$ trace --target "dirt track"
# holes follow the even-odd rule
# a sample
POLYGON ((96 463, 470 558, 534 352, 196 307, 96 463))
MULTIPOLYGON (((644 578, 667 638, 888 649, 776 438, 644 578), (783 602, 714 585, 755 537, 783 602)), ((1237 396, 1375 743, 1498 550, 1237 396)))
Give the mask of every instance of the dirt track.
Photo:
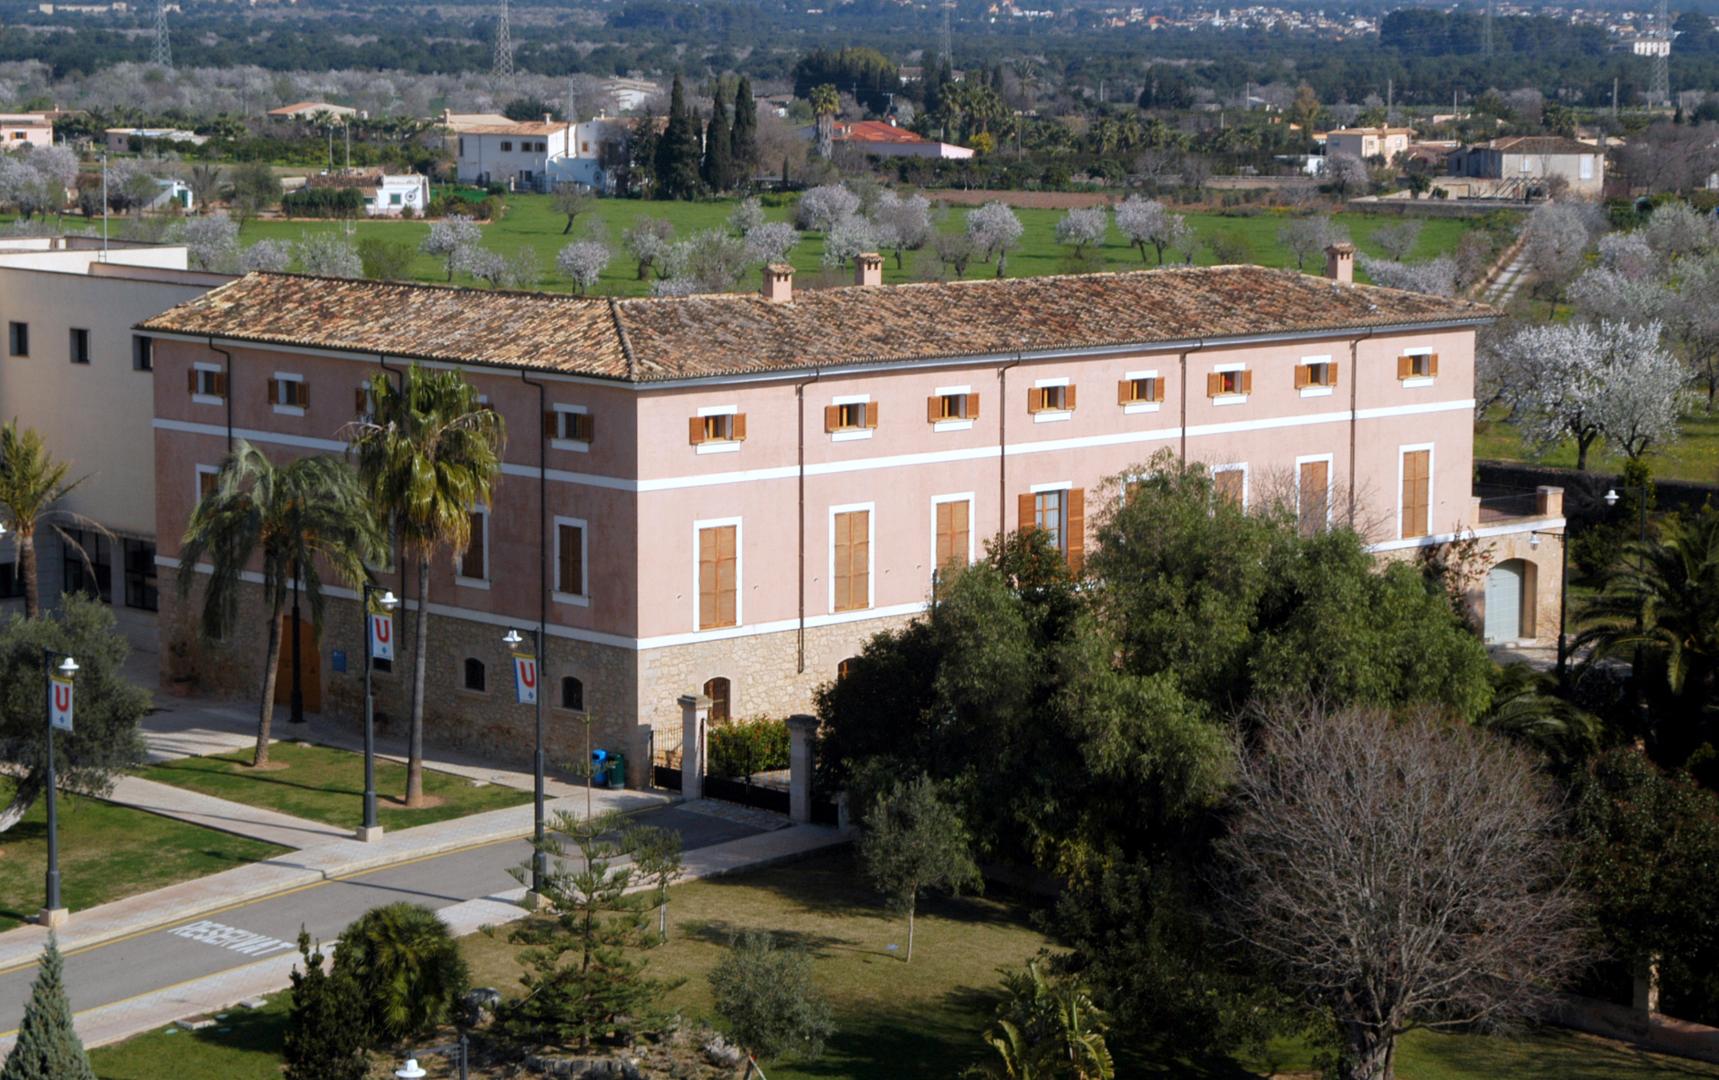
POLYGON ((1067 209, 1079 207, 1108 206, 1120 199, 1120 194, 1099 192, 1052 192, 1046 191, 929 189, 922 192, 928 199, 952 204, 977 206, 995 200, 1014 207, 1033 209, 1067 209))

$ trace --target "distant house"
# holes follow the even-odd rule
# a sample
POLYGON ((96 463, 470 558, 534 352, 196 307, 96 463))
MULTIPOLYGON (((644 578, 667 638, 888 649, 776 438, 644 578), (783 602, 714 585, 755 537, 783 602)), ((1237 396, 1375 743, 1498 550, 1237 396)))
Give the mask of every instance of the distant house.
POLYGON ((600 86, 606 98, 607 107, 622 113, 636 111, 663 94, 663 89, 660 84, 647 80, 620 77, 604 81, 600 86))
POLYGON ((1340 129, 1323 133, 1327 155, 1344 153, 1364 161, 1377 157, 1389 163, 1399 154, 1408 149, 1414 134, 1411 128, 1377 127, 1340 129))
POLYGON ((47 113, 0 113, 0 141, 5 149, 13 149, 20 145, 47 146, 53 144, 53 129, 51 120, 47 113))
POLYGON ((150 141, 198 146, 207 142, 207 137, 183 129, 114 127, 103 130, 106 149, 111 153, 123 153, 137 150, 142 143, 150 141))
POLYGON ((321 113, 325 113, 335 118, 343 120, 351 118, 366 119, 366 114, 354 108, 324 102, 302 101, 270 110, 266 115, 274 122, 300 122, 309 121, 321 113))
MULTIPOLYGON (((882 157, 914 157, 958 160, 971 158, 976 154, 973 149, 929 139, 891 122, 879 121, 859 121, 850 123, 836 123, 833 142, 851 147, 867 155, 882 157)), ((816 130, 815 126, 802 130, 806 137, 816 139, 816 130)))
POLYGON ((445 109, 437 123, 444 133, 444 148, 457 156, 458 152, 458 136, 467 131, 487 127, 497 127, 512 124, 514 121, 504 115, 496 113, 458 113, 445 109))
POLYGON ((415 215, 424 215, 431 199, 427 177, 413 173, 390 175, 380 168, 369 168, 324 173, 307 177, 305 188, 355 188, 363 195, 366 217, 399 217, 409 208, 415 215))
POLYGON ((1450 158, 1450 170, 1454 175, 1497 181, 1497 195, 1526 193, 1526 189, 1539 187, 1549 178, 1560 177, 1567 181, 1569 192, 1580 197, 1599 198, 1604 186, 1605 152, 1601 147, 1561 136, 1516 136, 1493 140, 1457 151, 1450 158))
POLYGON ((540 121, 469 125, 453 135, 457 164, 457 177, 461 182, 477 184, 501 184, 512 190, 547 192, 553 182, 550 177, 551 163, 568 155, 575 125, 554 121, 547 115, 540 121))
POLYGON ((191 190, 187 184, 175 178, 158 178, 156 182, 158 189, 158 194, 147 203, 146 209, 160 211, 176 208, 183 212, 189 212, 195 209, 195 201, 191 190))

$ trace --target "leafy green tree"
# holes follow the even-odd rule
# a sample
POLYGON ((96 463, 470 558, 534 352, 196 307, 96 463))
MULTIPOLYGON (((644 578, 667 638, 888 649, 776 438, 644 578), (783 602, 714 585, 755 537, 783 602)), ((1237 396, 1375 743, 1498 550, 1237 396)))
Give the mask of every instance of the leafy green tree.
POLYGON ((389 241, 375 235, 365 235, 358 240, 357 249, 364 277, 374 280, 391 281, 406 280, 409 276, 411 262, 414 256, 412 248, 404 243, 389 241))
POLYGON ((282 613, 294 581, 300 582, 315 625, 320 627, 324 608, 320 566, 326 561, 343 581, 353 586, 365 578, 364 562, 382 551, 382 537, 356 474, 344 460, 325 456, 303 457, 279 466, 253 445, 241 439, 220 467, 213 491, 194 508, 183 543, 177 586, 180 599, 188 598, 195 582, 204 579, 200 621, 204 633, 219 638, 237 621, 245 574, 255 560, 261 563, 262 597, 268 616, 254 766, 267 763, 281 642, 282 613), (211 573, 202 576, 192 569, 207 558, 211 573))
POLYGON ((422 805, 424 693, 427 673, 429 578, 431 560, 440 551, 463 553, 471 541, 473 507, 488 504, 500 466, 505 433, 500 413, 483 406, 475 389, 457 371, 433 371, 414 364, 404 375, 398 388, 390 378, 379 374, 370 383, 376 406, 374 417, 351 425, 350 431, 359 471, 373 506, 393 532, 416 572, 416 619, 413 637, 413 665, 406 804, 422 805))
POLYGON ((43 649, 75 657, 80 667, 76 677, 77 710, 74 732, 54 734, 56 776, 61 789, 99 797, 111 792, 114 778, 144 761, 144 746, 137 727, 153 706, 148 692, 127 679, 123 671, 129 645, 117 629, 111 607, 95 599, 68 595, 57 613, 37 620, 14 616, 0 624, 0 758, 13 778, 13 799, 0 814, 0 832, 14 826, 45 791, 47 736, 43 719, 43 649))
MULTIPOLYGON (((552 862, 540 890, 547 912, 524 921, 510 933, 509 941, 524 947, 519 955, 525 994, 507 1005, 498 1018, 506 1032, 521 1044, 590 1046, 594 1041, 628 1031, 643 1019, 670 985, 644 976, 645 961, 634 954, 652 944, 643 914, 651 897, 629 891, 640 873, 635 865, 625 865, 624 817, 616 811, 583 818, 560 810, 553 816, 542 849, 552 862)), ((523 881, 528 871, 522 867, 513 873, 523 881)))
POLYGON ((701 151, 698 119, 686 102, 682 78, 678 73, 672 83, 670 108, 667 125, 655 145, 655 173, 656 193, 659 198, 684 199, 695 197, 699 190, 701 151))
POLYGON ((291 972, 292 995, 283 1041, 286 1080, 364 1080, 370 1069, 364 1046, 365 1025, 354 1021, 363 1012, 358 987, 349 975, 341 971, 338 960, 325 972, 323 955, 319 947, 313 951, 308 933, 301 928, 298 943, 303 963, 291 972))
POLYGON ((87 478, 68 479, 71 465, 55 459, 46 447, 39 432, 31 428, 20 428, 15 419, 0 426, 0 518, 13 537, 19 576, 23 579, 26 617, 36 618, 41 610, 35 536, 39 528, 60 516, 82 521, 79 516, 56 510, 56 505, 87 478))
POLYGON ((726 952, 708 974, 715 1010, 726 1023, 733 1038, 749 1055, 745 1077, 752 1075, 752 1059, 769 1059, 791 1050, 808 1057, 816 1057, 834 1029, 830 1006, 813 983, 810 957, 804 949, 779 946, 771 934, 749 930, 731 939, 726 952))
POLYGON ((653 885, 658 913, 658 941, 666 941, 668 937, 668 889, 684 872, 682 836, 677 831, 654 826, 636 826, 627 832, 623 843, 632 852, 633 864, 638 875, 653 885))
POLYGON ((911 962, 918 897, 927 889, 944 889, 957 894, 963 889, 983 890, 983 882, 973 858, 968 830, 957 812, 941 795, 935 782, 925 775, 911 781, 899 782, 880 795, 865 814, 857 851, 865 875, 875 888, 886 896, 892 907, 907 914, 908 934, 905 962, 911 962))
POLYGON ((233 192, 231 202, 236 215, 242 223, 279 204, 282 197, 282 184, 272 168, 265 161, 252 161, 237 166, 230 174, 233 192))
POLYGON ((470 980, 467 965, 449 928, 432 910, 418 904, 399 902, 370 909, 344 930, 334 960, 335 971, 351 978, 358 989, 366 1029, 372 1042, 394 1044, 425 1033, 449 1018, 457 1008, 470 980))
POLYGON ((63 964, 54 933, 50 933, 14 1045, 0 1071, 0 1080, 96 1080, 82 1043, 74 1029, 73 1015, 63 978, 63 964))
POLYGON ((759 150, 757 138, 757 106, 751 90, 749 79, 742 75, 738 82, 734 103, 734 117, 731 129, 731 164, 734 180, 741 185, 749 185, 759 163, 759 150))

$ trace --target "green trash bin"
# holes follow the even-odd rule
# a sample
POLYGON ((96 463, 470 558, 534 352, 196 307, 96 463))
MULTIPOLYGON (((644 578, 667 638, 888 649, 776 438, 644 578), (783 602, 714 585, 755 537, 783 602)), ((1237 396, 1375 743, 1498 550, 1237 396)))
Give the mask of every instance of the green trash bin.
POLYGON ((626 772, 624 755, 617 753, 612 756, 607 766, 605 787, 613 788, 626 788, 626 772))

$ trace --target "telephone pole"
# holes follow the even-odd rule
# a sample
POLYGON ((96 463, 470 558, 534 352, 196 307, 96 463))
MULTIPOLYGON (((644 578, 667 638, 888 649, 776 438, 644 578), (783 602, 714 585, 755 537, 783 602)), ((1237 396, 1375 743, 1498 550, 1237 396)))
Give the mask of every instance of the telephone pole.
POLYGON ((171 49, 167 16, 167 0, 157 0, 154 25, 153 64, 166 69, 171 69, 172 65, 171 49))

